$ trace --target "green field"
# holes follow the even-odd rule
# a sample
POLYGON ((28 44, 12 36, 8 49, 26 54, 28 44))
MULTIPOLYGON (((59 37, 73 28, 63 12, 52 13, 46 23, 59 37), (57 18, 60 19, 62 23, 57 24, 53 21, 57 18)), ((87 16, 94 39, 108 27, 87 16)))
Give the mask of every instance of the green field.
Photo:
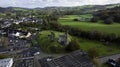
POLYGON ((6 15, 4 13, 0 13, 0 17, 2 17, 6 15))
MULTIPOLYGON (((63 34, 63 32, 58 32, 54 31, 55 33, 55 40, 53 42, 49 39, 48 35, 50 35, 50 31, 43 31, 41 35, 39 32, 37 40, 39 44, 43 51, 45 51, 47 53, 66 53, 65 48, 65 46, 62 46, 62 45, 58 43, 58 39, 60 34, 63 34)), ((119 48, 112 46, 107 46, 103 45, 103 43, 95 41, 84 39, 80 38, 79 40, 78 38, 79 42, 80 48, 87 52, 90 48, 91 48, 95 49, 93 48, 97 49, 98 53, 99 51, 100 57, 101 57, 114 54, 120 53, 120 52, 119 48)), ((77 38, 75 37, 69 36, 69 41, 73 38, 77 38)))
POLYGON ((105 46, 103 43, 95 41, 84 39, 80 38, 79 40, 80 46, 80 48, 86 51, 87 51, 91 48, 95 49, 93 48, 97 49, 98 53, 99 51, 100 57, 101 57, 114 54, 120 53, 120 48, 119 47, 111 46, 105 46))
MULTIPOLYGON (((97 23, 87 22, 73 21, 73 19, 81 17, 85 17, 88 18, 92 16, 89 14, 86 15, 67 15, 59 19, 59 22, 63 25, 68 25, 72 27, 77 28, 88 31, 98 31, 105 34, 108 33, 115 33, 116 35, 120 35, 120 24, 116 23, 109 25, 103 24, 102 21, 100 21, 97 23)), ((114 46, 105 46, 103 43, 95 41, 84 39, 80 38, 79 40, 81 49, 85 50, 86 51, 87 51, 91 48, 95 49, 93 48, 97 49, 98 53, 99 51, 100 57, 101 57, 114 54, 120 53, 120 48, 118 48, 114 46)))
POLYGON ((92 16, 89 14, 87 15, 78 15, 80 16, 76 15, 67 15, 63 17, 59 18, 58 22, 59 21, 62 25, 68 25, 72 27, 77 28, 88 31, 100 31, 102 33, 115 33, 116 35, 120 35, 120 24, 116 23, 109 25, 103 24, 102 21, 97 22, 99 23, 86 22, 82 22, 78 21, 77 23, 77 21, 73 21, 73 19, 81 17, 88 17, 92 16))

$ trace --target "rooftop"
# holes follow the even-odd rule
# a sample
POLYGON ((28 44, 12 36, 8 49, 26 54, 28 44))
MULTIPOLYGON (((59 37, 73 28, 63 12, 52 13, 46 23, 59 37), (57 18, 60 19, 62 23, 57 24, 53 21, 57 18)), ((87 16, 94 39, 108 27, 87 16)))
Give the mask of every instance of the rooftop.
POLYGON ((49 58, 46 58, 40 59, 39 62, 41 65, 41 67, 93 67, 93 64, 91 60, 87 55, 86 53, 80 50, 78 51, 76 51, 69 54, 61 57, 60 58, 56 58, 54 59, 50 58, 48 59, 53 59, 49 61, 46 60, 49 58))
POLYGON ((11 67, 13 63, 13 58, 7 58, 5 59, 0 59, 0 67, 7 67, 9 64, 9 67, 11 67))

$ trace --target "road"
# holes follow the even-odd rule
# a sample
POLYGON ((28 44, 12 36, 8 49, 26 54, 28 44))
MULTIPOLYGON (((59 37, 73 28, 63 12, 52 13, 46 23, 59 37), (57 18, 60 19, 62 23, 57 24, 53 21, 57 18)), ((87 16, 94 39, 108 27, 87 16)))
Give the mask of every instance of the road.
POLYGON ((99 60, 101 63, 105 63, 108 59, 112 59, 117 60, 119 57, 120 59, 120 54, 116 54, 116 55, 107 56, 105 57, 99 58, 99 60))
POLYGON ((17 51, 10 51, 0 52, 0 54, 7 54, 7 53, 11 54, 15 54, 23 51, 23 50, 27 50, 29 48, 24 48, 26 49, 22 49, 17 51))
POLYGON ((19 58, 14 60, 14 61, 21 60, 33 59, 35 57, 27 57, 25 58, 19 58))

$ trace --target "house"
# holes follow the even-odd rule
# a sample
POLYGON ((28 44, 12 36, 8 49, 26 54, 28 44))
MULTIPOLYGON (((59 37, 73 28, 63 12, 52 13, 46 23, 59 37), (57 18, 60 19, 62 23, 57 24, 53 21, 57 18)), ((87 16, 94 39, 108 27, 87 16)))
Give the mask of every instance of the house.
POLYGON ((31 34, 30 32, 26 32, 18 30, 11 30, 8 34, 8 36, 13 37, 24 38, 28 38, 32 35, 31 34))
POLYGON ((1 23, 1 28, 6 28, 12 25, 11 22, 7 21, 5 22, 2 24, 1 23))
POLYGON ((44 20, 42 19, 38 19, 35 21, 41 24, 45 23, 44 22, 44 20))
POLYGON ((21 24, 19 23, 24 22, 19 20, 14 20, 13 23, 17 24, 21 24))
POLYGON ((59 38, 58 42, 64 45, 68 45, 69 43, 68 39, 69 35, 67 31, 65 34, 61 35, 59 35, 59 38))
POLYGON ((13 58, 8 58, 4 59, 0 59, 0 67, 12 67, 13 63, 13 58))
POLYGON ((0 30, 0 34, 3 35, 7 33, 3 30, 0 30))
POLYGON ((39 60, 40 66, 38 67, 94 67, 93 62, 92 64, 92 59, 87 56, 89 55, 85 54, 87 53, 81 50, 79 50, 74 52, 73 52, 67 55, 65 55, 63 56, 58 58, 46 57, 39 60))
POLYGON ((88 18, 84 17, 81 17, 77 19, 80 21, 84 21, 82 22, 89 21, 91 20, 92 16, 88 18))

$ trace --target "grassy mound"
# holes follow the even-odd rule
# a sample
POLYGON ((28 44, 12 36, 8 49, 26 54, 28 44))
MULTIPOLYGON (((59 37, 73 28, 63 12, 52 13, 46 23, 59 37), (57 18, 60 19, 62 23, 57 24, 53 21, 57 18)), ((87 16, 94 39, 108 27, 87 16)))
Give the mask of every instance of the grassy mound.
MULTIPOLYGON (((37 36, 37 40, 42 50, 48 53, 64 53, 65 51, 65 46, 61 45, 58 41, 59 37, 59 35, 64 34, 63 32, 58 32, 54 31, 55 35, 55 37, 54 41, 51 41, 48 35, 50 35, 51 31, 42 31, 42 34, 38 33, 37 36)), ((71 41, 71 38, 73 37, 69 36, 68 40, 71 41)))

